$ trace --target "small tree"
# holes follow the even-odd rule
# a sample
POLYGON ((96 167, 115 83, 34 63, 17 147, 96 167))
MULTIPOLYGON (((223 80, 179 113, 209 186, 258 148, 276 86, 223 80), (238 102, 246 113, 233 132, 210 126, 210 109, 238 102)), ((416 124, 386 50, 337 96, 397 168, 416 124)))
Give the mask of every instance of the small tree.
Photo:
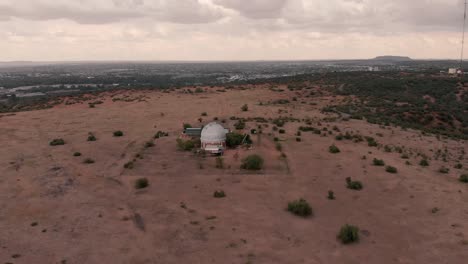
POLYGON ((338 234, 338 238, 343 244, 347 244, 354 243, 359 241, 359 228, 355 226, 346 224, 347 225, 342 226, 338 234))
POLYGON ((330 200, 335 200, 334 192, 330 190, 329 192, 328 190, 328 194, 327 198, 330 200))
POLYGON ((78 157, 82 155, 80 152, 76 152, 72 155, 75 157, 78 157))
POLYGON ((313 211, 311 207, 307 201, 301 198, 301 199, 290 202, 288 204, 287 210, 292 213, 299 216, 304 217, 305 217, 309 216, 313 214, 313 211))
POLYGON ((247 156, 245 159, 242 160, 241 169, 250 170, 261 170, 263 166, 264 162, 263 158, 260 156, 256 154, 255 154, 247 156))
POLYGON ((243 112, 247 112, 248 110, 248 106, 249 105, 245 104, 241 107, 241 109, 243 112))
POLYGON ((329 147, 329 152, 334 154, 339 153, 340 153, 340 149, 336 146, 334 144, 329 147))

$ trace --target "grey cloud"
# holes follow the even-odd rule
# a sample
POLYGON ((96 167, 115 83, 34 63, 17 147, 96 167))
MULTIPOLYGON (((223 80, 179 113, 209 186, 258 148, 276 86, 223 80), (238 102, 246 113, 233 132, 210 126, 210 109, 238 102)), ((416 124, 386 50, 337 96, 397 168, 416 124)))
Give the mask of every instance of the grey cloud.
POLYGON ((187 24, 206 23, 212 22, 221 18, 222 14, 219 9, 203 4, 196 0, 158 0, 154 1, 146 0, 102 0, 98 1, 88 0, 14 0, 3 0, 7 2, 0 5, 0 18, 7 19, 13 17, 32 20, 43 20, 68 19, 83 24, 103 24, 138 18, 144 18, 149 17, 159 21, 187 24))
POLYGON ((273 18, 277 18, 281 16, 282 10, 285 6, 288 0, 251 0, 247 1, 231 0, 214 0, 213 3, 222 6, 226 8, 235 10, 239 12, 243 15, 250 18, 256 19, 273 18))

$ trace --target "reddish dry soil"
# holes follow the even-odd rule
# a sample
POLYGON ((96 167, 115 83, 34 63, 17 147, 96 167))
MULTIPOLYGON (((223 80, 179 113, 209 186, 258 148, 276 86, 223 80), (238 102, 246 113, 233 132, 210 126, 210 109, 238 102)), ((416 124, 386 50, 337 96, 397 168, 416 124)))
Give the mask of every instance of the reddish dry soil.
MULTIPOLYGON (((468 256, 468 185, 456 181, 463 171, 452 168, 458 161, 468 167, 467 158, 461 154, 468 151, 467 142, 437 139, 415 131, 381 127, 356 120, 324 122, 320 108, 341 98, 328 96, 302 97, 294 92, 275 92, 263 87, 253 89, 195 94, 150 92, 125 92, 101 94, 96 98, 105 102, 91 109, 86 102, 70 105, 62 104, 51 109, 17 113, 0 117, 0 263, 9 263, 256 263, 466 263, 468 256), (285 126, 286 134, 274 133, 272 124, 262 128, 264 134, 251 136, 254 142, 252 149, 228 150, 224 158, 225 169, 215 169, 215 157, 199 157, 189 152, 178 152, 175 142, 183 123, 197 124, 202 112, 208 112, 202 123, 212 121, 214 117, 227 120, 225 126, 232 129, 234 121, 229 116, 277 118, 281 109, 284 116, 311 120, 314 127, 331 129, 336 125, 343 133, 347 131, 375 137, 378 143, 404 147, 413 154, 408 165, 400 158, 401 154, 367 146, 365 142, 335 141, 336 132, 327 136, 302 131, 301 142, 295 142, 298 126, 306 126, 305 122, 288 122, 285 126), (314 216, 302 219, 285 211, 288 201, 305 198, 313 206, 314 216), (340 227, 347 223, 360 227, 360 242, 352 245, 342 245, 336 237, 340 227), (255 152, 265 158, 265 169, 257 173, 246 172, 239 169, 241 159, 255 152), (397 174, 388 174, 383 167, 372 166, 372 158, 378 158, 399 169, 397 174), (360 191, 348 190, 345 185, 346 176, 363 182, 364 188, 360 191), (158 130, 168 131, 171 136, 154 140, 155 148, 143 148, 158 130), (285 105, 257 104, 298 95, 298 100, 285 105), (145 176, 150 184, 148 188, 135 190, 134 181, 145 176), (421 167, 416 152, 432 157, 429 167, 421 167), (447 148, 447 162, 434 159, 435 150, 447 148), (273 140, 274 136, 280 138, 286 158, 281 158, 273 140), (67 143, 62 146, 50 147, 49 142, 55 138, 63 138, 67 143), (227 197, 219 199, 213 198, 214 190, 225 190, 227 197), (342 151, 337 154, 328 153, 328 146, 335 143, 342 151), (137 156, 133 169, 124 169, 123 165, 137 156), (450 174, 439 174, 438 169, 442 166, 450 167, 450 174), (140 100, 111 101, 124 95, 140 100), (336 201, 326 199, 328 190, 334 190, 336 201), (86 141, 89 131, 96 135, 97 142, 86 141), (123 130, 124 137, 112 137, 115 130, 123 130), (85 158, 95 159, 95 164, 83 164, 85 158), (243 113, 240 109, 246 102, 250 110, 243 113), (77 151, 82 153, 81 157, 72 156, 77 151)), ((248 121, 246 133, 259 124, 248 121)))

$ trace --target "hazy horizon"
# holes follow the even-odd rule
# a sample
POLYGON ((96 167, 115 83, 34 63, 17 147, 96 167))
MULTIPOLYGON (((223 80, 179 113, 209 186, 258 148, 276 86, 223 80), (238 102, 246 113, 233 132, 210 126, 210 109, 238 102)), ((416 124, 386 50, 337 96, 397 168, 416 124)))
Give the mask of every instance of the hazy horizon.
POLYGON ((161 0, 156 1, 140 0, 0 0, 0 51, 0 62, 30 61, 35 62, 102 61, 261 61, 363 60, 385 55, 407 56, 415 59, 458 60, 460 55, 463 14, 463 0, 421 0, 408 2, 403 0, 388 1, 380 0, 330 0, 325 2, 316 0, 252 0, 248 2, 237 0, 181 0, 177 1, 161 0))

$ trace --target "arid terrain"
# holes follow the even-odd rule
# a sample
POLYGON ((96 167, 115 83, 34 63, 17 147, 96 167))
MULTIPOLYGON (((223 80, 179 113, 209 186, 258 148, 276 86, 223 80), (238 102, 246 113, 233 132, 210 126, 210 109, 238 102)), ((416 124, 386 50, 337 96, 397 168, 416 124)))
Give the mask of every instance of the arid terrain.
POLYGON ((333 96, 324 92, 307 98, 302 91, 276 91, 265 85, 230 88, 204 88, 204 92, 187 92, 186 88, 168 92, 152 91, 117 91, 63 99, 61 103, 49 109, 0 115, 0 263, 62 263, 72 264, 95 263, 242 263, 340 263, 349 264, 372 263, 433 263, 462 264, 468 261, 468 185, 457 180, 468 169, 468 143, 392 126, 381 126, 321 111, 326 106, 352 100, 351 96, 333 96), (224 157, 224 168, 215 168, 215 158, 178 150, 176 142, 186 122, 198 127, 215 119, 233 131, 235 119, 244 118, 246 122, 244 133, 250 134, 252 128, 263 133, 251 135, 254 144, 249 148, 228 149, 224 157), (360 230, 360 242, 344 246, 337 238, 340 228, 346 224, 357 225, 360 230), (313 216, 302 218, 287 212, 288 203, 299 198, 307 200, 313 208, 313 216), (259 173, 240 170, 241 159, 255 153, 264 157, 265 165, 259 173), (358 191, 346 188, 346 177, 361 181, 364 189, 358 191), (396 168, 398 173, 388 173, 385 167, 373 165, 373 158, 384 160, 385 164, 396 168), (149 187, 135 190, 134 181, 143 177, 148 179, 149 187), (48 143, 57 138, 64 139, 65 145, 51 147, 48 143), (215 190, 224 190, 227 197, 219 199, 212 197, 215 190), (169 132, 169 137, 153 138, 157 131, 169 132), (340 149, 340 153, 329 153, 329 147, 334 144, 340 149), (276 129, 274 122, 280 117, 285 126, 276 129), (336 200, 327 199, 328 190, 335 192, 336 200), (86 141, 90 132, 96 136, 97 141, 86 141), (114 137, 113 132, 119 130, 125 134, 121 137, 114 137), (430 166, 418 165, 425 156, 430 166), (132 168, 124 168, 125 164, 135 159, 132 168), (155 143, 154 147, 144 147, 149 140, 155 143), (371 137, 377 142, 376 146, 367 143, 371 137), (92 159, 95 163, 85 164, 84 159, 92 159), (448 168, 447 174, 439 172, 442 167, 448 168), (240 110, 244 104, 248 104, 248 111, 240 110), (461 164, 463 169, 455 169, 456 164, 461 164))

